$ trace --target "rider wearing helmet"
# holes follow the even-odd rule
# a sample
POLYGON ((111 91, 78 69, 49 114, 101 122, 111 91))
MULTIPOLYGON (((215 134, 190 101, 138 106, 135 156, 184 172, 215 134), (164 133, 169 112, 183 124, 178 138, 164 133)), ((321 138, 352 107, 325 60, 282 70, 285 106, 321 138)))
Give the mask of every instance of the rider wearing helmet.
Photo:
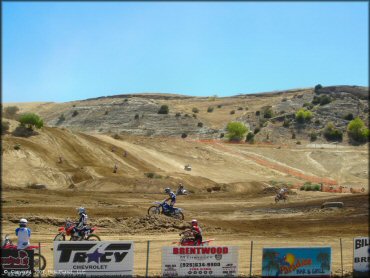
POLYGON ((176 202, 176 194, 172 192, 170 188, 166 188, 165 191, 169 196, 169 198, 165 199, 164 202, 168 202, 170 199, 171 201, 169 205, 169 209, 172 211, 174 210, 173 207, 176 202))
POLYGON ((202 241, 202 231, 200 227, 199 228, 198 223, 196 219, 193 219, 191 223, 192 227, 191 228, 191 232, 193 233, 195 245, 201 245, 202 241))
POLYGON ((86 211, 84 207, 79 207, 81 208, 77 208, 78 214, 79 214, 79 218, 78 223, 75 224, 77 225, 74 230, 74 232, 77 232, 79 236, 82 236, 84 230, 87 225, 87 221, 88 217, 86 213, 86 211))
POLYGON ((18 238, 17 250, 18 249, 24 249, 28 247, 30 243, 31 230, 27 227, 27 225, 28 221, 26 219, 22 218, 19 222, 19 226, 15 231, 15 233, 18 238))
POLYGON ((288 191, 289 190, 285 187, 281 188, 278 192, 278 197, 280 198, 284 198, 285 195, 288 191))

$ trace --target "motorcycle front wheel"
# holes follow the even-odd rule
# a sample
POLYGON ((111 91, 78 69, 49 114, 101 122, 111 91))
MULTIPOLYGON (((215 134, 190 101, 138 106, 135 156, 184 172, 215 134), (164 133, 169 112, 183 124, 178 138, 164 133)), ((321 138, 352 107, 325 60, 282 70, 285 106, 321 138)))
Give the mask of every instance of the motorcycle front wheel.
POLYGON ((46 267, 46 260, 44 256, 37 253, 34 253, 34 271, 37 272, 44 270, 46 267))
POLYGON ((100 237, 99 236, 94 234, 90 234, 87 238, 88 241, 101 241, 100 237))
POLYGON ((173 218, 181 220, 184 220, 184 216, 182 212, 178 212, 178 213, 172 215, 173 218))
POLYGON ((148 215, 151 215, 160 214, 160 210, 158 206, 153 206, 149 207, 148 211, 148 215))
POLYGON ((60 233, 56 235, 54 239, 54 241, 65 241, 65 235, 62 233, 60 233))

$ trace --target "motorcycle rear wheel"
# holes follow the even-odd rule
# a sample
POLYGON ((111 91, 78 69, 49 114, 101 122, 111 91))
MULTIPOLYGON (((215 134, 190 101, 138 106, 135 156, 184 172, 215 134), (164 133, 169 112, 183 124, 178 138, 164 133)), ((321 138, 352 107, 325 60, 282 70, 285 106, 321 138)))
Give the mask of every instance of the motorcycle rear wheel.
POLYGON ((36 272, 44 270, 46 267, 46 260, 44 256, 39 254, 40 253, 34 253, 34 271, 36 271, 36 272))
POLYGON ((65 235, 62 233, 60 233, 56 235, 54 239, 54 241, 65 241, 65 235))
POLYGON ((151 215, 160 214, 160 210, 158 206, 153 206, 149 207, 148 211, 148 215, 151 215))
POLYGON ((99 236, 94 234, 90 234, 87 238, 88 241, 101 241, 100 237, 99 236))

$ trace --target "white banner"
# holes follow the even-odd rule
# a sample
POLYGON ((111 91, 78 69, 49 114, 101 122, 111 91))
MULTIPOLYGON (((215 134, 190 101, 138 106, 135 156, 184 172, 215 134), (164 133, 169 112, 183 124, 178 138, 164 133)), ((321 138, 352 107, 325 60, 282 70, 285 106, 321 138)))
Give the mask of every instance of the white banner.
POLYGON ((370 270, 369 263, 370 265, 370 248, 369 244, 370 242, 370 238, 368 237, 357 237, 359 238, 354 238, 354 252, 353 273, 353 277, 369 277, 367 276, 370 270))
POLYGON ((70 277, 77 276, 81 277, 100 276, 114 276, 119 277, 121 276, 133 276, 134 256, 134 245, 133 241, 77 241, 73 242, 63 241, 54 241, 54 264, 55 276, 61 277, 66 276, 70 277))
POLYGON ((168 277, 174 277, 178 276, 182 277, 199 276, 215 276, 219 277, 228 276, 238 276, 238 265, 239 247, 233 246, 178 246, 176 247, 162 247, 162 275, 168 277))

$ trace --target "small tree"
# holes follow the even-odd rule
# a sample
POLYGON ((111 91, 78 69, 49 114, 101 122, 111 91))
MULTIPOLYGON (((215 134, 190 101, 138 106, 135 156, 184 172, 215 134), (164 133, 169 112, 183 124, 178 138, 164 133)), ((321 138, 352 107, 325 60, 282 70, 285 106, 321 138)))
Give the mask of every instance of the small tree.
POLYGON ((367 128, 366 127, 363 121, 358 117, 357 117, 349 123, 347 127, 347 130, 349 138, 354 141, 359 142, 366 142, 369 138, 369 129, 367 128))
POLYGON ((193 113, 199 113, 199 109, 195 107, 193 107, 192 110, 193 113))
POLYGON ((317 84, 314 88, 315 93, 316 93, 321 89, 324 87, 320 84, 317 84))
POLYGON ((168 105, 162 105, 158 111, 158 114, 167 114, 169 113, 169 109, 168 105))
POLYGON ((20 124, 21 126, 25 126, 28 128, 32 130, 34 128, 32 127, 41 128, 43 127, 43 120, 37 115, 33 113, 25 113, 27 114, 22 114, 19 119, 20 124))
POLYGON ((17 113, 19 110, 20 109, 16 106, 9 106, 4 108, 4 116, 7 118, 14 118, 17 113))
POLYGON ((246 137, 246 142, 253 143, 254 141, 254 133, 250 132, 249 132, 246 137))
POLYGON ((311 132, 309 136, 310 136, 310 141, 312 142, 317 140, 317 134, 315 132, 311 132))
POLYGON ((239 122, 229 122, 226 128, 227 132, 227 138, 231 141, 238 141, 242 140, 245 135, 248 131, 248 129, 243 123, 239 122))
POLYGON ((271 108, 269 108, 265 110, 264 113, 264 118, 272 118, 273 116, 273 112, 271 108))
POLYGON ((199 127, 203 127, 203 123, 202 122, 198 122, 197 126, 199 127))

